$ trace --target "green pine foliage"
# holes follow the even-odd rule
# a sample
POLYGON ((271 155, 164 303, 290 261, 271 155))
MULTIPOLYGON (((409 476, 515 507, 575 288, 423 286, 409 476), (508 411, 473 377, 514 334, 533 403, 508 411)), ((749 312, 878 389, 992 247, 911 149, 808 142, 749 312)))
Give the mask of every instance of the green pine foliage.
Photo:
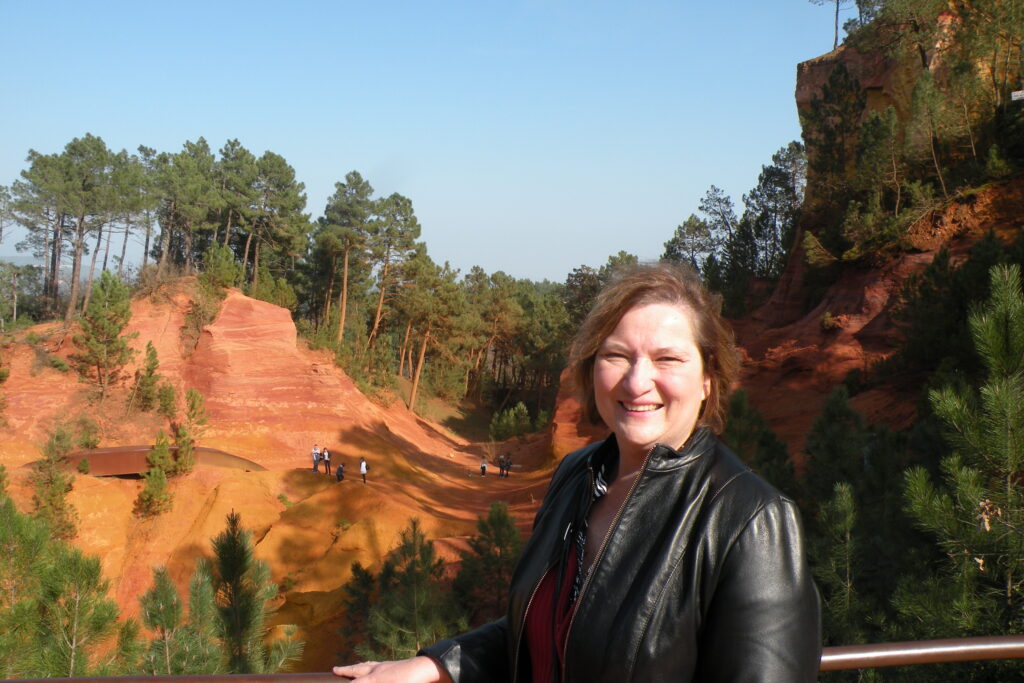
POLYGON ((489 435, 492 441, 502 441, 529 433, 533 428, 528 409, 523 402, 517 402, 513 407, 494 414, 489 427, 489 435))
POLYGON ((964 635, 1023 632, 1020 616, 1024 601, 1021 577, 1024 565, 1024 496, 1019 485, 1024 458, 1024 305, 1019 266, 996 266, 991 270, 991 299, 970 316, 971 335, 986 372, 983 384, 977 390, 965 391, 952 388, 933 390, 929 395, 936 414, 945 422, 953 454, 942 460, 940 485, 922 467, 914 468, 906 474, 905 495, 915 522, 935 538, 946 556, 932 580, 919 587, 905 584, 897 600, 905 617, 917 623, 926 605, 947 605, 946 610, 929 610, 925 631, 964 635))
POLYGON ((85 556, 79 550, 58 545, 55 558, 41 569, 39 600, 39 629, 32 645, 39 677, 81 677, 97 671, 98 665, 96 658, 108 642, 117 637, 117 605, 107 596, 109 584, 102 576, 99 559, 85 556))
POLYGON ((450 591, 446 590, 443 577, 443 563, 436 558, 433 543, 426 539, 417 519, 412 519, 409 526, 401 532, 401 539, 397 547, 390 551, 378 576, 378 599, 368 613, 368 642, 355 648, 359 656, 370 659, 399 659, 414 656, 421 648, 465 629, 466 621, 459 611, 450 591))
POLYGON ((105 270, 93 289, 88 306, 80 321, 82 332, 72 337, 79 350, 68 357, 83 379, 97 385, 101 402, 112 384, 117 382, 125 365, 130 362, 135 352, 127 343, 138 333, 124 335, 123 331, 131 317, 129 288, 111 273, 105 270))
POLYGON ((740 389, 730 396, 729 410, 722 438, 751 468, 785 494, 799 499, 799 489, 792 462, 785 444, 779 440, 759 411, 750 405, 746 390, 740 389))
POLYGON ((368 625, 370 610, 376 602, 378 596, 376 575, 362 566, 358 561, 351 565, 351 576, 343 587, 344 595, 343 602, 345 615, 339 633, 341 638, 337 661, 352 661, 359 656, 355 649, 370 640, 368 625))
POLYGON ((168 441, 162 429, 157 435, 155 445, 147 455, 148 469, 143 475, 144 484, 136 499, 134 511, 138 516, 147 517, 158 515, 171 509, 173 500, 168 483, 168 473, 172 468, 174 464, 168 441))
POLYGON ((152 636, 139 658, 138 670, 154 676, 169 675, 188 676, 222 674, 226 672, 226 657, 218 636, 220 629, 213 589, 207 563, 199 562, 190 580, 187 610, 165 567, 156 567, 153 572, 153 586, 140 598, 141 616, 144 626, 152 636))
POLYGON ((117 675, 131 672, 138 646, 136 623, 130 620, 118 625, 116 604, 107 597, 108 585, 102 577, 98 559, 89 557, 51 537, 48 525, 39 519, 19 513, 8 496, 0 494, 0 586, 0 674, 5 678, 22 678, 117 675))
POLYGON ((37 614, 36 605, 41 577, 39 567, 47 561, 51 543, 48 526, 42 521, 19 513, 5 492, 0 498, 0 549, 2 556, 0 563, 0 585, 4 586, 0 594, 0 673, 5 679, 32 676, 33 669, 27 658, 32 649, 31 644, 37 614))
POLYGON ((202 570, 209 574, 213 590, 215 611, 218 617, 219 635, 226 657, 226 667, 229 672, 245 674, 278 672, 300 657, 303 644, 292 637, 294 630, 286 630, 286 637, 267 644, 267 629, 266 622, 272 611, 267 603, 276 597, 277 587, 270 579, 270 571, 267 563, 254 559, 251 532, 242 528, 240 514, 232 512, 228 515, 226 529, 212 541, 214 556, 213 560, 203 564, 202 570))
POLYGON ((47 440, 42 449, 42 459, 37 461, 29 478, 33 491, 33 515, 48 524, 52 535, 56 538, 65 539, 73 538, 77 532, 77 512, 66 499, 73 486, 74 476, 69 472, 68 455, 72 448, 72 437, 69 429, 64 424, 58 424, 47 440))
POLYGON ((176 452, 171 466, 168 470, 168 475, 177 476, 191 472, 195 464, 195 445, 204 432, 208 419, 205 408, 205 400, 202 394, 193 387, 186 391, 186 404, 185 413, 181 422, 173 424, 176 452))
POLYGON ((98 447, 100 442, 100 429, 96 422, 86 414, 82 414, 75 419, 72 424, 76 433, 75 446, 80 449, 94 449, 98 447))
POLYGON ((944 365, 954 367, 970 376, 980 372, 978 357, 974 352, 967 322, 970 308, 989 297, 989 271, 995 264, 1024 262, 1024 239, 1019 239, 1008 251, 1000 240, 991 232, 972 246, 968 259, 958 267, 953 264, 947 249, 942 249, 920 275, 912 276, 904 286, 895 318, 904 335, 904 341, 900 350, 883 368, 919 374, 931 372, 944 365))
POLYGON ((839 385, 827 398, 821 414, 814 422, 805 442, 805 450, 809 459, 804 481, 807 496, 812 506, 831 498, 836 483, 860 481, 865 467, 868 444, 868 433, 862 417, 849 406, 849 396, 845 386, 839 385))
POLYGON ((154 409, 158 403, 158 385, 162 375, 158 375, 159 363, 157 352, 151 341, 147 341, 145 352, 145 358, 141 372, 137 373, 133 396, 133 400, 141 412, 148 412, 154 409))
POLYGON ((203 257, 203 270, 199 277, 200 283, 214 290, 224 290, 237 285, 242 279, 244 275, 242 265, 236 261, 233 251, 228 246, 215 244, 206 251, 203 257))
POLYGON ((170 421, 174 420, 177 414, 177 396, 175 388, 170 382, 166 381, 159 383, 157 391, 158 413, 166 419, 170 421))
POLYGON ((470 625, 475 626, 498 619, 507 614, 508 604, 508 590, 514 569, 523 545, 521 536, 509 511, 507 503, 497 501, 492 503, 487 515, 477 519, 477 534, 468 540, 469 549, 460 553, 461 565, 452 587, 465 613, 470 615, 470 625))

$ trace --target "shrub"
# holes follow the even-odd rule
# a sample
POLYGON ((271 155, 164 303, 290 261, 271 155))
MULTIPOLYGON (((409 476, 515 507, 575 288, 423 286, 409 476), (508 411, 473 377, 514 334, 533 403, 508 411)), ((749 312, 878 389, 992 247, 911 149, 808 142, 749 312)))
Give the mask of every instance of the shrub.
POLYGON ((158 402, 158 413, 169 420, 173 420, 177 412, 177 405, 176 392, 173 385, 168 382, 164 382, 159 385, 157 392, 158 402))
POLYGON ((77 435, 75 443, 80 449, 93 449, 98 447, 100 441, 99 428, 95 421, 86 415, 81 415, 74 421, 73 425, 76 429, 77 435))
POLYGON ((518 402, 514 407, 497 413, 493 417, 489 429, 490 438, 495 441, 501 441, 528 433, 531 428, 531 422, 528 411, 524 403, 518 402))

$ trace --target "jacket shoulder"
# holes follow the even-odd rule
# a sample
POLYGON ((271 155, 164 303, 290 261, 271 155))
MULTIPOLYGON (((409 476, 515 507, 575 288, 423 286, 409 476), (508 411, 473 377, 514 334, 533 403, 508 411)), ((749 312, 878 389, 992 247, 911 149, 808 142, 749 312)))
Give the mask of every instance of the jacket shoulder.
POLYGON ((738 504, 753 512, 767 505, 781 503, 795 505, 794 501, 780 491, 752 470, 726 445, 716 438, 712 449, 708 477, 715 498, 719 498, 731 505, 738 504))

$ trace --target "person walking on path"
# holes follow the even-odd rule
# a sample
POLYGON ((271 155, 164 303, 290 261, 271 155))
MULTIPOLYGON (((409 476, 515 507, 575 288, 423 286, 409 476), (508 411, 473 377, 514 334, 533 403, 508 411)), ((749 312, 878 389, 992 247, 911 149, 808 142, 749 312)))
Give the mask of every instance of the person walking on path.
POLYGON ((366 482, 366 476, 369 468, 365 458, 361 457, 360 462, 359 470, 362 478, 362 482, 365 486, 366 482))
POLYGON ((506 455, 504 461, 504 477, 508 478, 512 465, 511 455, 506 455))
POLYGON ((487 464, 486 458, 482 458, 480 463, 480 467, 481 477, 482 477, 486 476, 487 464))
POLYGON ((344 464, 340 461, 335 474, 337 482, 340 482, 344 480, 344 464))
POLYGON ((320 450, 318 444, 314 444, 314 446, 311 452, 313 463, 312 471, 317 473, 319 472, 320 450))
POLYGON ((321 458, 324 463, 325 469, 325 474, 331 475, 331 465, 330 454, 326 446, 322 450, 321 454, 321 458))

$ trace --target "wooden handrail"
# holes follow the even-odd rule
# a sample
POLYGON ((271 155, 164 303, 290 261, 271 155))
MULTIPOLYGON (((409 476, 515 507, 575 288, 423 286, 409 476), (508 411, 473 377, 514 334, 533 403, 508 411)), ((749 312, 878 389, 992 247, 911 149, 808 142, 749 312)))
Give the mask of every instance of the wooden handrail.
MULTIPOLYGON (((832 671, 926 664, 977 661, 1000 659, 1024 659, 1024 636, 994 636, 951 639, 827 647, 823 649, 820 671, 832 671)), ((139 676, 105 677, 62 679, 82 683, 151 683, 155 681, 171 683, 194 681, 205 683, 285 683, 289 681, 305 683, 339 683, 344 680, 333 676, 328 672, 316 673, 252 675, 160 676, 139 676)), ((53 679, 14 679, 9 683, 53 683, 53 679)))

